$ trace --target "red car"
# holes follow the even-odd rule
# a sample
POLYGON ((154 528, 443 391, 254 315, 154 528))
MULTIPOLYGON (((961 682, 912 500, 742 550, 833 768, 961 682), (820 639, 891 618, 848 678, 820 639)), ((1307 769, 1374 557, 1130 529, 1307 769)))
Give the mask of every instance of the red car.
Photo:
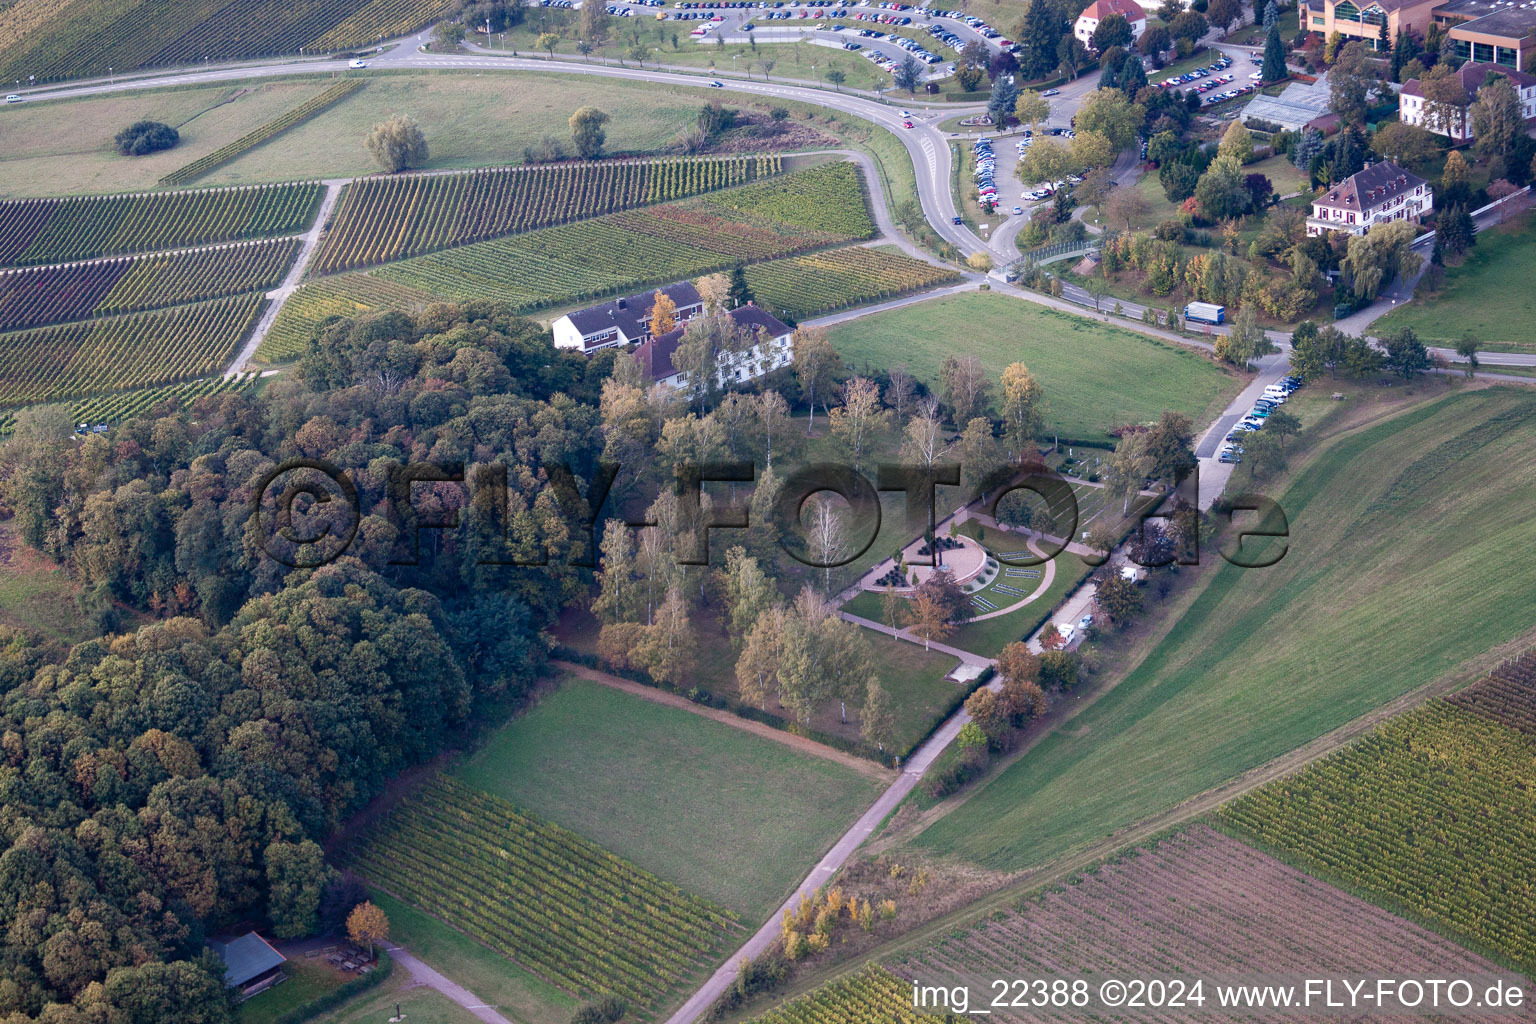
POLYGON ((914 123, 909 120, 903 122, 903 127, 909 129, 914 128, 914 123))

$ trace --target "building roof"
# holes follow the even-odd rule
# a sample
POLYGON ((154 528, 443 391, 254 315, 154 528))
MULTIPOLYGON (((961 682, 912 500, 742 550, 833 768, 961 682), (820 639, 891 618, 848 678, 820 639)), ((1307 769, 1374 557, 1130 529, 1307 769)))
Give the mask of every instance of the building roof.
MULTIPOLYGON (((657 338, 648 339, 637 348, 636 354, 647 371, 652 381, 660 381, 678 372, 673 363, 673 355, 686 329, 680 326, 657 338)), ((730 311, 730 316, 738 329, 755 333, 764 339, 772 339, 790 333, 791 329, 775 317, 753 304, 749 304, 730 311)))
POLYGON ((1425 180, 1388 161, 1383 161, 1366 168, 1333 187, 1315 202, 1329 208, 1363 212, 1374 208, 1415 187, 1426 184, 1425 180))
POLYGON ((224 961, 226 968, 224 980, 227 987, 241 986, 286 963, 286 958, 257 934, 251 932, 227 942, 209 941, 208 945, 224 961))
MULTIPOLYGON (((568 317, 581 335, 585 337, 611 327, 618 327, 629 339, 640 337, 647 332, 646 324, 654 301, 654 290, 613 300, 569 313, 568 317)), ((657 289, 668 295, 679 308, 701 303, 702 299, 693 284, 685 281, 657 289)))
POLYGON ((1146 19, 1146 15, 1142 7, 1133 0, 1097 0, 1083 10, 1080 16, 1097 20, 1101 20, 1113 13, 1118 13, 1125 17, 1128 22, 1133 22, 1146 19))
POLYGON ((1484 16, 1456 25, 1451 28, 1483 34, 1523 40, 1536 34, 1536 8, 1527 2, 1517 6, 1506 5, 1484 16))
MULTIPOLYGON (((1474 97, 1485 81, 1488 75, 1494 73, 1501 74, 1510 80, 1517 90, 1529 88, 1536 85, 1536 76, 1494 63, 1476 63, 1468 62, 1454 73, 1469 97, 1474 97)), ((1412 96, 1423 96, 1422 87, 1419 78, 1413 78, 1403 85, 1401 93, 1412 96)))
MULTIPOLYGON (((1437 6, 1434 11, 1437 18, 1453 18, 1465 21, 1481 19, 1495 15, 1511 15, 1503 20, 1502 27, 1507 30, 1512 28, 1516 30, 1514 34, 1523 36, 1536 29, 1536 6, 1529 0, 1450 0, 1450 2, 1437 6)), ((1481 26, 1465 26, 1481 30, 1481 26)))
POLYGON ((1272 122, 1285 129, 1295 131, 1328 112, 1331 94, 1326 74, 1313 83, 1291 82, 1277 97, 1259 93, 1243 109, 1242 118, 1245 122, 1256 119, 1272 122))

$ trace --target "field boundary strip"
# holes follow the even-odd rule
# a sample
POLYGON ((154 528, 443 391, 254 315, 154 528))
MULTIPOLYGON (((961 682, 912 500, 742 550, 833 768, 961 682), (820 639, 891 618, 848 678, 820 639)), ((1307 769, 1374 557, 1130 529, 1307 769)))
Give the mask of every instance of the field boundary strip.
POLYGON ((309 100, 226 145, 162 177, 159 183, 164 186, 176 186, 191 182, 230 162, 310 119, 365 87, 367 83, 362 79, 343 79, 309 100))

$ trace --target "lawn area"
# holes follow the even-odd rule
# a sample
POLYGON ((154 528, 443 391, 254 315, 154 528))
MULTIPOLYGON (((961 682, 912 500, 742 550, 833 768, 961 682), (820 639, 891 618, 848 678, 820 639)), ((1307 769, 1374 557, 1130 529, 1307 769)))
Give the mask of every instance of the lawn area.
MULTIPOLYGON (((401 945, 520 1024, 566 1024, 580 1001, 430 915, 377 891, 371 897, 389 918, 391 940, 401 945)), ((369 997, 327 1019, 338 1023, 371 1020, 362 1010, 363 1005, 376 1001, 369 997)), ((397 964, 394 972, 408 978, 404 968, 397 964)), ((445 1023, 459 1018, 444 1016, 445 1023)))
POLYGON ((280 1016, 312 1001, 346 983, 352 976, 343 974, 323 962, 299 958, 290 960, 284 967, 288 980, 240 1004, 237 1015, 239 1024, 271 1024, 280 1016))
POLYGON ((155 187, 161 176, 214 151, 310 99, 330 85, 328 78, 315 77, 121 93, 55 102, 29 102, 0 109, 0 132, 7 142, 0 154, 0 198, 143 190, 155 187), (121 157, 112 139, 125 126, 140 119, 157 120, 177 128, 182 140, 172 149, 141 157, 121 157))
MULTIPOLYGON (((1009 614, 967 623, 959 627, 945 643, 988 657, 994 657, 1009 643, 1025 639, 1066 597, 1073 588, 1093 570, 1076 555, 1064 552, 1055 559, 1055 577, 1040 598, 1009 614)), ((993 584, 980 592, 1000 607, 1006 607, 1007 596, 995 591, 999 583, 1032 593, 1038 587, 1039 579, 1009 579, 1001 572, 993 584)), ((990 531, 984 531, 981 540, 994 552, 1026 550, 1020 535, 1004 534, 1001 541, 990 531)))
POLYGON ((1188 413, 1199 424, 1210 418, 1238 388, 1238 381, 1206 358, 1135 333, 1003 295, 981 292, 946 297, 850 321, 830 329, 832 342, 851 369, 886 368, 903 361, 912 374, 936 389, 941 361, 964 338, 966 352, 980 357, 994 387, 1004 367, 1013 361, 1024 361, 1043 385, 1047 397, 1046 430, 1073 439, 1108 440, 1108 430, 1120 424, 1154 421, 1165 408, 1188 413))
POLYGON ((880 784, 838 764, 691 713, 576 678, 569 680, 503 729, 454 773, 461 779, 581 834, 661 878, 742 914, 749 923, 763 920, 785 898, 805 872, 879 792, 880 784))
POLYGON ((1290 519, 1290 553, 1272 568, 1247 570, 1221 563, 1165 638, 1112 689, 963 804, 914 840, 926 852, 957 855, 998 870, 1021 870, 1081 848, 1305 743, 1453 670, 1536 625, 1536 553, 1526 541, 1536 523, 1536 508, 1527 500, 1536 484, 1536 469, 1523 455, 1536 439, 1536 397, 1519 388, 1492 388, 1436 399, 1327 443, 1278 499, 1290 519), (1434 644, 1403 642, 1423 631, 1432 622, 1434 644))
POLYGON ((20 545, 8 524, 0 529, 0 622, 68 644, 80 642, 90 635, 88 624, 82 621, 75 597, 78 588, 68 577, 64 569, 55 565, 44 556, 20 545))
MULTIPOLYGON (((587 102, 613 115, 606 128, 608 152, 638 154, 670 151, 681 129, 692 125, 702 104, 711 98, 740 103, 746 98, 706 87, 672 87, 604 79, 584 79, 579 98, 573 91, 574 77, 555 73, 444 72, 369 72, 368 86, 311 119, 199 180, 198 186, 376 174, 378 169, 363 144, 370 127, 394 114, 409 114, 425 127, 430 153, 426 168, 461 168, 524 163, 524 148, 550 135, 570 148, 569 114, 587 102)), ((297 76, 290 78, 16 105, 0 111, 0 122, 9 145, 0 161, 0 194, 27 196, 85 191, 114 191, 150 187, 164 174, 243 135, 329 86, 328 76, 297 76), (184 143, 165 153, 129 160, 110 150, 112 136, 123 126, 143 116, 183 125, 184 143), (70 120, 71 132, 58 132, 61 117, 70 120)), ((820 128, 829 128, 826 110, 785 102, 797 120, 812 110, 820 128)), ((848 126, 848 119, 833 117, 836 132, 848 126)), ((860 121, 854 133, 862 139, 869 129, 860 121)))
POLYGON ((1530 284, 1536 277, 1536 213, 1527 213, 1523 219, 1478 232, 1477 243, 1460 266, 1446 268, 1445 284, 1437 295, 1422 294, 1373 323, 1371 330, 1376 336, 1410 327, 1427 343, 1451 346, 1468 332, 1490 350, 1536 352, 1536 291, 1530 284))
POLYGON ((1306 189, 1308 182, 1307 178, 1282 152, 1245 166, 1243 170, 1245 174, 1262 174, 1268 177, 1274 188, 1277 195, 1285 195, 1306 189))
MULTIPOLYGON (((380 1024, 394 1017, 397 1005, 408 1024, 477 1024, 479 1018, 428 987, 410 987, 410 979, 403 969, 397 968, 399 979, 393 978, 382 987, 350 1002, 336 1011, 314 1018, 316 1024, 380 1024)), ((505 1006, 499 1006, 498 1011, 521 1024, 530 1024, 529 1019, 518 1016, 505 1006)))

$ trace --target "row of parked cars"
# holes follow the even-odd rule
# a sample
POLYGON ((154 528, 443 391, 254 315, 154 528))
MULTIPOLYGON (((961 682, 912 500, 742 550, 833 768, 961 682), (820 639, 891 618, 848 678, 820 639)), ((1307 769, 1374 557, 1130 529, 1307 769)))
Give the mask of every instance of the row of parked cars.
POLYGON ((980 18, 966 13, 962 11, 930 9, 930 15, 961 21, 985 38, 993 41, 1006 50, 1016 50, 1016 44, 1011 40, 1004 38, 1000 32, 993 28, 980 18))
POLYGON ((973 175, 976 185, 979 203, 984 207, 995 206, 998 200, 995 176, 996 168, 996 158, 990 137, 981 137, 973 145, 973 153, 976 165, 973 175))
POLYGON ((1253 408, 1227 435, 1218 453, 1218 461, 1222 463, 1241 463, 1244 449, 1242 443, 1247 433, 1261 429, 1273 411, 1285 403, 1290 395, 1303 385, 1302 378, 1290 375, 1273 384, 1267 386, 1253 408))
POLYGON ((1212 64, 1202 68, 1197 68, 1179 75, 1165 79, 1160 84, 1160 88, 1174 88, 1178 86, 1210 77, 1230 67, 1232 62, 1230 58, 1223 55, 1212 64))

